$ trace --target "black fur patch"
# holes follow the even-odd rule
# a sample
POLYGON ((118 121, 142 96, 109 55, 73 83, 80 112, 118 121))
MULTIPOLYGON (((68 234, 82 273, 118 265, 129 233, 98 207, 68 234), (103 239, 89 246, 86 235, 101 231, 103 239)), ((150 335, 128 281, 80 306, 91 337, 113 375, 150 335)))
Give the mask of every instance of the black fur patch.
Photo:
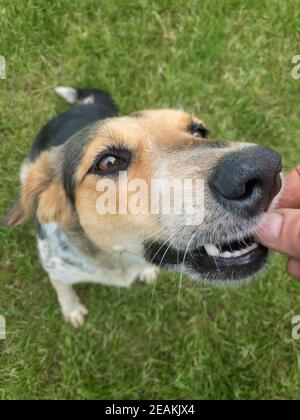
POLYGON ((64 154, 62 162, 62 177, 64 188, 69 199, 74 205, 75 199, 74 193, 75 185, 74 174, 75 174, 80 164, 83 157, 85 151, 90 142, 92 141, 94 136, 97 129, 101 123, 96 123, 84 128, 72 137, 65 145, 64 150, 64 154))
POLYGON ((89 96, 93 96, 94 100, 94 104, 76 104, 70 107, 69 110, 59 115, 49 122, 39 133, 30 151, 29 158, 34 161, 42 152, 56 146, 59 146, 67 142, 69 139, 83 128, 97 121, 116 116, 118 115, 118 110, 112 99, 107 93, 96 90, 78 90, 78 95, 83 98, 89 96))

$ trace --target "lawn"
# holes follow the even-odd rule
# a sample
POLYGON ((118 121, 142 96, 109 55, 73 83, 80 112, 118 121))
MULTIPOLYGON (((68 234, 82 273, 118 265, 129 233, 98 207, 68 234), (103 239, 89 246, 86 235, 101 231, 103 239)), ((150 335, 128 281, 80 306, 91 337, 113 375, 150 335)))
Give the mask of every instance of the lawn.
MULTIPOLYGON (((292 56, 299 54, 300 6, 298 1, 178 0, 64 0, 56 1, 34 0, 0 0, 0 54, 7 60, 7 80, 0 80, 0 165, 1 215, 19 192, 18 169, 35 136, 43 124, 66 107, 52 91, 59 85, 100 87, 109 90, 124 114, 145 108, 180 107, 196 112, 206 121, 214 137, 221 139, 242 139, 273 147, 283 154, 285 170, 300 160, 300 120, 299 116, 300 82, 291 78, 292 56)), ((232 289, 199 288, 186 280, 179 299, 178 276, 161 273, 152 300, 152 287, 139 284, 128 290, 97 286, 79 286, 78 292, 90 311, 86 326, 76 332, 62 321, 55 294, 37 260, 33 223, 11 231, 0 227, 0 312, 7 320, 7 340, 0 342, 0 399, 143 399, 175 398, 190 399, 298 399, 300 395, 300 343, 291 338, 291 318, 300 312, 300 283, 285 274, 285 257, 273 255, 266 274, 249 286, 232 289)))

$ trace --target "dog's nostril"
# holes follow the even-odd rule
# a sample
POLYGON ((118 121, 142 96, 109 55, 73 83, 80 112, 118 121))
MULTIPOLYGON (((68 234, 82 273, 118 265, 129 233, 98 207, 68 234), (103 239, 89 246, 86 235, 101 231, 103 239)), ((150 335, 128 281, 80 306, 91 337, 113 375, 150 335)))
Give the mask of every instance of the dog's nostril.
POLYGON ((246 183, 244 187, 245 189, 245 191, 242 197, 240 198, 247 199, 253 195, 255 189, 257 189, 261 187, 261 183, 259 179, 254 179, 247 182, 246 183))
POLYGON ((254 179, 241 183, 236 183, 238 184, 232 183, 231 186, 228 182, 227 184, 227 188, 223 188, 223 186, 221 185, 217 185, 215 186, 218 193, 222 195, 225 199, 232 200, 245 200, 249 198, 254 194, 255 190, 257 190, 261 187, 261 183, 259 179, 254 179))

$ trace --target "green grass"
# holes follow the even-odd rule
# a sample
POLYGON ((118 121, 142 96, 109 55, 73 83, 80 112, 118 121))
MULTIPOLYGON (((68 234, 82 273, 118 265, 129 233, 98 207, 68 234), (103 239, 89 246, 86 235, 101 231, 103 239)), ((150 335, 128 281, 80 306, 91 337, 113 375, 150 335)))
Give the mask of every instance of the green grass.
MULTIPOLYGON (((299 116, 300 82, 291 78, 291 57, 299 53, 300 9, 298 1, 168 0, 72 0, 49 1, 43 0, 0 0, 0 54, 7 58, 7 80, 0 80, 0 162, 1 214, 9 207, 18 191, 18 169, 40 127, 66 106, 52 93, 56 85, 91 86, 109 89, 124 114, 150 107, 182 107, 203 116, 215 138, 243 139, 274 147, 283 154, 286 170, 299 161, 300 120, 299 116)), ((107 398, 274 399, 299 399, 300 377, 300 343, 291 339, 291 318, 300 312, 300 284, 286 275, 284 257, 273 256, 271 265, 265 276, 251 286, 231 290, 199 289, 186 281, 178 306, 178 276, 161 274, 152 304, 152 287, 137 285, 126 291, 100 286, 80 286, 79 294, 90 310, 87 326, 76 332, 62 322, 55 295, 37 260, 33 226, 29 224, 15 230, 0 229, 0 314, 5 315, 8 326, 8 339, 0 344, 0 398, 103 399, 107 398)))

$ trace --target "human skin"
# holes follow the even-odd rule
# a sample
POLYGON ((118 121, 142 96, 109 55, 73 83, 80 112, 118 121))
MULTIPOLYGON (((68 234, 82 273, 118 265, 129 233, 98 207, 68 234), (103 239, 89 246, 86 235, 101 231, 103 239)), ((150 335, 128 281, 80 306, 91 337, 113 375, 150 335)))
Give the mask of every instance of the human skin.
POLYGON ((280 200, 276 210, 270 210, 266 215, 257 233, 258 238, 261 243, 266 246, 289 257, 287 264, 287 272, 300 280, 300 163, 288 173, 285 178, 285 185, 284 192, 280 200))

